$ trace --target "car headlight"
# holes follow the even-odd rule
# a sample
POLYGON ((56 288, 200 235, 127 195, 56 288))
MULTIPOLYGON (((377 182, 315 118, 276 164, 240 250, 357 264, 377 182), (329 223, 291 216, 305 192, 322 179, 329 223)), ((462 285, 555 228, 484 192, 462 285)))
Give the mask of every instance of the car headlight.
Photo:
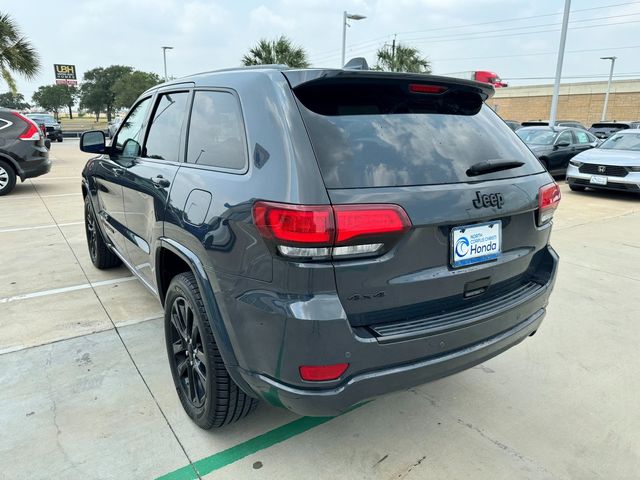
POLYGON ((640 166, 629 166, 631 167, 627 167, 630 171, 635 172, 640 172, 640 166))
POLYGON ((578 160, 572 159, 568 162, 572 165, 577 167, 581 167, 583 164, 584 163, 578 160))

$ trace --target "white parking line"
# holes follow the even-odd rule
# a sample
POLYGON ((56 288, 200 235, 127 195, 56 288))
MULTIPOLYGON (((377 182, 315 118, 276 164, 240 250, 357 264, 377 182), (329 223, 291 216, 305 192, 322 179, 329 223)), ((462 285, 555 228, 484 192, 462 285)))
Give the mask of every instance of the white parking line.
POLYGON ((102 281, 71 286, 23 294, 10 297, 0 298, 0 304, 21 300, 41 297, 51 295, 75 291, 97 287, 132 281, 136 279, 136 277, 130 276, 120 278, 102 281))
POLYGON ((31 182, 35 184, 40 183, 44 183, 45 181, 52 180, 70 180, 72 179, 77 180, 81 180, 81 176, 63 176, 55 177, 47 176, 37 180, 35 179, 31 180, 31 182))
POLYGON ((77 196, 82 195, 82 192, 76 192, 74 193, 58 194, 40 195, 40 198, 45 198, 60 197, 73 196, 77 196))
POLYGON ((0 233, 4 233, 22 231, 36 230, 40 229, 53 228, 68 226, 79 225, 84 224, 83 220, 78 222, 74 222, 55 224, 24 227, 17 227, 0 229, 0 233))

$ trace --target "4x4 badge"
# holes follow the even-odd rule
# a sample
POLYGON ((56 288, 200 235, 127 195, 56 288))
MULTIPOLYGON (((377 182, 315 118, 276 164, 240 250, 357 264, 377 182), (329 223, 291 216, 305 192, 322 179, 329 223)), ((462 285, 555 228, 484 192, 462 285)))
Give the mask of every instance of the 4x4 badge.
POLYGON ((492 207, 496 207, 501 210, 504 201, 503 197, 501 193, 481 194, 480 191, 476 191, 476 197, 473 201, 474 208, 492 207))

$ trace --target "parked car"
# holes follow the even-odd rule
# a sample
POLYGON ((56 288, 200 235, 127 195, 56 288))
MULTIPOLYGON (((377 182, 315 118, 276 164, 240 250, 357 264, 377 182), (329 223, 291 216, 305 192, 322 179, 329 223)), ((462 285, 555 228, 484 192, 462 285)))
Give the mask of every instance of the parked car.
POLYGON ((515 132, 527 145, 551 174, 560 175, 565 173, 570 159, 574 156, 583 151, 596 147, 599 143, 597 138, 585 130, 575 128, 561 127, 524 127, 515 132))
POLYGON ((631 121, 621 122, 614 121, 610 122, 601 122, 595 123, 589 128, 589 132, 590 132, 598 138, 602 140, 606 139, 612 134, 620 130, 633 129, 640 128, 640 121, 631 121))
POLYGON ((205 73, 166 83, 145 92, 134 105, 109 147, 101 130, 82 134, 79 148, 98 155, 87 162, 83 175, 87 240, 92 264, 101 269, 124 263, 162 301, 168 358, 177 393, 187 414, 202 428, 221 427, 251 412, 258 398, 304 415, 336 415, 359 402, 384 393, 417 385, 476 365, 524 340, 539 329, 554 282, 558 258, 549 243, 553 214, 560 199, 560 189, 528 149, 483 101, 493 94, 493 87, 466 80, 416 74, 320 69, 260 68, 205 73))
POLYGON ((556 126, 563 127, 568 127, 577 128, 583 130, 588 130, 586 127, 579 122, 575 121, 558 121, 557 123, 556 121, 556 126))
POLYGON ((522 126, 519 122, 511 120, 505 120, 505 123, 514 131, 519 130, 517 129, 522 128, 522 126))
POLYGON ((63 142, 63 137, 61 125, 52 115, 44 113, 31 113, 25 115, 33 120, 38 124, 44 124, 45 126, 47 138, 51 139, 53 141, 63 142))
POLYGON ((571 190, 580 191, 590 188, 637 192, 640 192, 640 129, 629 129, 616 132, 597 148, 582 153, 571 160, 567 173, 567 181, 571 190))
POLYGON ((0 196, 6 195, 14 189, 18 178, 22 181, 48 173, 51 167, 48 148, 46 146, 40 127, 31 119, 13 110, 0 108, 0 196))
MULTIPOLYGON (((584 130, 588 129, 579 122, 571 120, 558 120, 554 122, 554 126, 561 127, 567 127, 578 128, 584 130)), ((523 127, 536 126, 549 126, 549 120, 529 120, 531 121, 526 121, 521 124, 523 127)))
POLYGON ((123 119, 119 117, 112 120, 112 121, 108 123, 107 131, 107 135, 109 138, 113 138, 121 124, 122 120, 123 119))

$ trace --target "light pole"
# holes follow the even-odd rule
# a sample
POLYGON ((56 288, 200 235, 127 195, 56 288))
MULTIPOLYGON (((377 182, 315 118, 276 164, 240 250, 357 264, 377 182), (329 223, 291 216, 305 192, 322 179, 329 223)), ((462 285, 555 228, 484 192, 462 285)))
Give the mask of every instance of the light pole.
POLYGON ((609 75, 606 93, 605 96, 602 114, 601 121, 605 121, 611 85, 615 62, 617 58, 615 55, 610 57, 601 57, 601 59, 606 60, 611 60, 610 72, 609 75))
POLYGON ((173 49, 175 47, 167 46, 162 46, 163 53, 164 69, 164 76, 165 82, 168 81, 167 69, 166 56, 166 51, 169 50, 173 49))
POLYGON ((342 54, 341 59, 342 59, 340 67, 341 68, 344 66, 345 62, 346 35, 346 29, 349 25, 347 21, 348 19, 355 20, 361 20, 366 18, 365 16, 357 14, 350 14, 345 11, 343 13, 343 24, 342 47, 342 54))
POLYGON ((555 81, 554 85, 549 122, 549 126, 554 127, 556 119, 560 84, 563 62, 568 24, 571 0, 565 0, 565 4, 561 34, 560 42, 557 61, 555 81))

